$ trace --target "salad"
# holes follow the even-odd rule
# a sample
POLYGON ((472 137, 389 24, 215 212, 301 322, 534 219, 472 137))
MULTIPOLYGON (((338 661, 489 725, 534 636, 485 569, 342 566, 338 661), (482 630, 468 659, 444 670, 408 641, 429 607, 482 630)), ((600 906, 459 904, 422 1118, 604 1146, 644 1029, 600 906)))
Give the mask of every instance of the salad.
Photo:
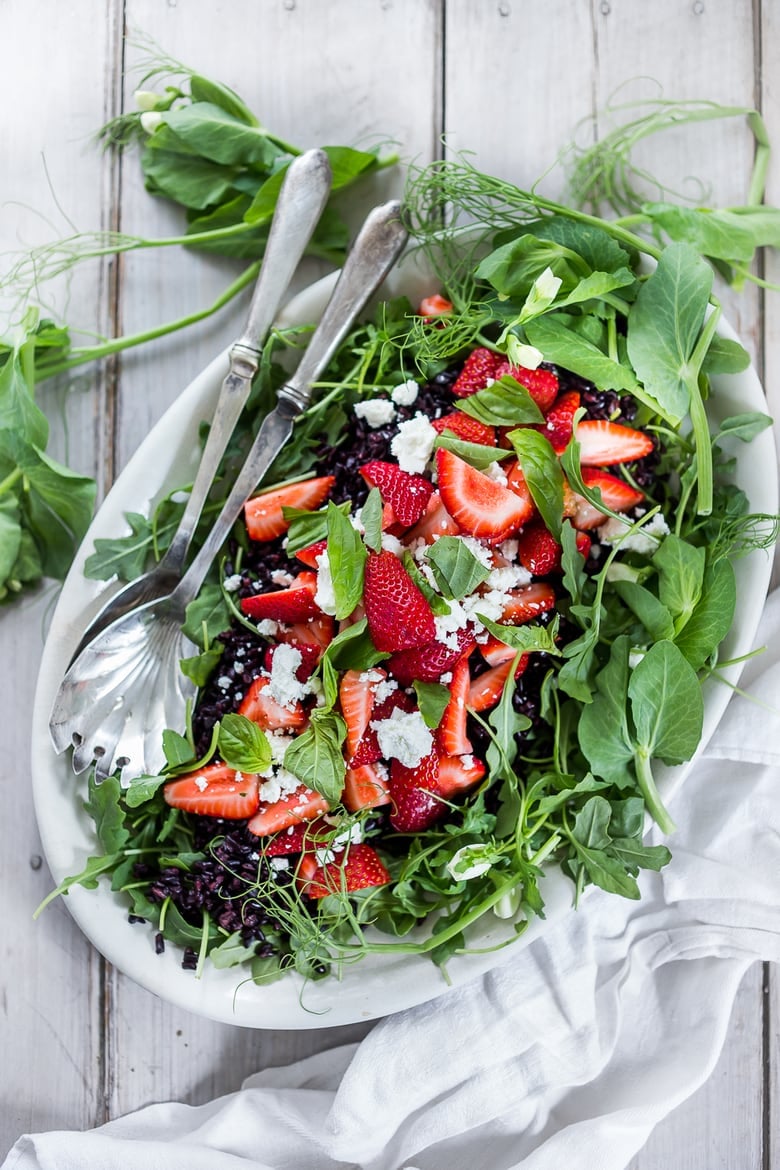
MULTIPOLYGON (((559 866, 570 880, 574 903, 589 883, 624 897, 639 898, 638 873, 667 864, 669 849, 642 843, 648 813, 666 834, 675 828, 653 781, 654 761, 679 765, 694 755, 702 733, 702 680, 718 668, 718 648, 732 624, 737 597, 731 558, 774 539, 773 518, 757 517, 729 476, 728 441, 749 441, 772 421, 756 413, 728 417, 711 436, 706 411, 711 374, 742 370, 749 360, 741 345, 718 337, 711 268, 687 242, 672 243, 645 269, 642 253, 658 251, 627 230, 565 208, 526 208, 518 194, 484 227, 435 232, 409 213, 437 276, 423 302, 389 301, 349 336, 246 512, 187 617, 185 629, 201 651, 180 666, 200 689, 188 726, 165 733, 166 767, 160 775, 89 783, 87 806, 102 850, 56 892, 107 877, 157 943, 182 947, 182 965, 200 972, 208 961, 261 983, 293 971, 317 980, 372 952, 409 951, 440 963, 469 946, 469 927, 487 914, 505 919, 514 938, 544 909, 544 866, 559 866)), ((278 357, 305 343, 305 330, 277 330, 269 341, 250 404, 215 491, 214 508, 285 374, 278 357)), ((181 512, 174 492, 148 521, 135 517, 133 537, 99 541, 86 571, 95 576, 138 572, 139 533, 162 552, 181 512)))

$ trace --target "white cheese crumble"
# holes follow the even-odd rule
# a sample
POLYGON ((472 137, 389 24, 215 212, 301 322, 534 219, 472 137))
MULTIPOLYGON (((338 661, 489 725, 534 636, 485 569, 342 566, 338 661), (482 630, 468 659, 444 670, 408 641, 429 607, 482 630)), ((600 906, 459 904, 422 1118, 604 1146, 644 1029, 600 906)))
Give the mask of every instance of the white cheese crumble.
POLYGON ((283 768, 279 768, 274 775, 263 782, 258 789, 260 801, 265 804, 273 804, 295 792, 300 787, 300 782, 297 777, 283 768))
POLYGON ((416 767, 433 749, 433 736, 419 711, 408 713, 396 707, 388 719, 371 722, 370 727, 376 731, 380 751, 385 759, 395 758, 406 767, 416 767))
POLYGON ((208 781, 205 777, 201 776, 195 776, 195 784, 197 788, 200 792, 204 792, 208 787, 208 781))
POLYGON ((451 650, 458 650, 460 643, 457 633, 468 625, 470 617, 462 603, 456 600, 448 601, 450 608, 449 614, 434 615, 435 634, 436 640, 451 650))
POLYGON ((507 485, 508 479, 500 461, 496 460, 488 465, 483 472, 490 479, 502 486, 507 485))
POLYGON ((406 550, 399 539, 391 534, 383 532, 381 538, 381 547, 383 551, 390 552, 401 560, 406 550))
POLYGON ((290 866, 290 862, 289 858, 282 856, 274 856, 269 859, 269 864, 272 871, 279 872, 288 870, 290 866))
POLYGON ((401 469, 411 474, 420 474, 424 472, 438 435, 427 416, 418 411, 413 418, 400 423, 396 434, 391 443, 391 452, 396 458, 401 469))
POLYGON ((380 681, 374 690, 374 702, 378 706, 385 702, 394 691, 398 689, 398 684, 396 679, 388 678, 380 681))
POLYGON ((360 844, 363 840, 363 834, 362 825, 359 821, 355 821, 344 830, 335 835, 330 842, 331 848, 338 851, 342 851, 348 844, 360 844))
POLYGON ((317 578, 317 586, 314 601, 323 613, 334 616, 336 612, 336 601, 327 549, 315 558, 318 571, 317 578))
POLYGON ((489 589, 505 593, 518 587, 528 585, 532 579, 532 574, 521 565, 509 565, 493 569, 486 580, 486 584, 489 589))
POLYGON ((258 632, 264 637, 271 638, 277 636, 279 629, 279 623, 272 619, 266 618, 261 620, 257 624, 258 632))
POLYGON ((356 416, 363 419, 371 429, 377 429, 393 421, 396 416, 396 408, 389 399, 373 399, 357 403, 353 407, 356 416))
POLYGON ((392 390, 391 395, 392 401, 399 406, 408 406, 414 404, 419 392, 419 384, 415 381, 411 379, 398 385, 392 390))
POLYGON ((486 568, 491 568, 493 563, 492 551, 487 545, 475 537, 469 536, 459 537, 462 543, 481 565, 486 568))
POLYGON ((280 642, 276 647, 273 654, 270 677, 267 689, 270 696, 283 707, 291 709, 310 692, 307 684, 299 681, 296 674, 302 663, 302 652, 295 646, 280 642))
POLYGON ((498 545, 498 551, 504 558, 510 562, 516 560, 519 549, 519 540, 510 538, 498 545))
POLYGON ((632 525, 632 520, 610 518, 598 529, 598 538, 601 543, 612 544, 619 542, 622 551, 632 551, 644 555, 652 555, 658 548, 660 541, 670 530, 662 513, 656 513, 646 525, 627 536, 625 534, 632 525))
POLYGON ((276 570, 271 573, 270 578, 273 583, 283 587, 288 586, 293 582, 294 578, 292 574, 284 570, 276 570))
POLYGON ((226 591, 231 593, 235 592, 240 588, 242 579, 240 574, 234 574, 224 579, 223 583, 223 587, 226 591))

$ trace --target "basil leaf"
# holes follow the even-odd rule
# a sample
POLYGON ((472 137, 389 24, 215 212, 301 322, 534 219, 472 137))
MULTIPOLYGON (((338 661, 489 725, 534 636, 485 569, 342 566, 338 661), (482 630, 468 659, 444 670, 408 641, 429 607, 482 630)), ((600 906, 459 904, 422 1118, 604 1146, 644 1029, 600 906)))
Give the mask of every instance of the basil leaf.
POLYGON ((489 386, 458 402, 458 410, 489 425, 509 425, 523 423, 543 423, 544 416, 527 389, 508 374, 489 386))
POLYGON ((365 531, 364 539, 367 546, 375 552, 380 552, 382 545, 382 532, 383 504, 380 492, 377 488, 371 488, 367 498, 360 511, 361 522, 365 531))
POLYGON ((325 651, 323 661, 329 662, 336 671, 359 670, 368 670, 388 657, 387 653, 376 650, 368 634, 366 618, 362 618, 336 635, 325 651))
POLYGON ((341 620, 349 616, 361 601, 363 596, 365 566, 368 554, 359 534, 343 511, 330 502, 327 509, 327 545, 330 568, 336 602, 336 619, 341 620))
POLYGON ((510 432, 508 436, 516 452, 525 480, 537 509, 546 526, 556 539, 560 541, 563 509, 563 474, 560 463, 548 439, 536 430, 518 429, 510 432))
POLYGON ((487 579, 491 570, 482 563, 470 550, 461 538, 453 536, 442 536, 426 550, 426 559, 444 596, 449 599, 459 599, 470 594, 487 579))
MULTIPOLYGON (((324 508, 317 511, 313 511, 284 506, 282 510, 285 520, 289 521, 286 551, 291 556, 314 543, 327 538, 327 521, 328 509, 324 508)), ((345 515, 349 514, 352 505, 348 500, 338 505, 329 504, 328 507, 335 507, 345 515)))
POLYGON ((224 761, 228 766, 246 774, 257 774, 266 770, 272 762, 271 749, 266 734, 259 725, 241 714, 227 714, 220 720, 218 750, 224 761))
POLYGON ((451 609, 446 600, 434 589, 418 567, 410 551, 406 549, 403 558, 404 567, 415 585, 424 596, 434 614, 442 616, 450 613, 451 609))
POLYGON ((700 686, 694 670, 674 643, 662 640, 653 645, 631 674, 628 691, 639 751, 645 758, 658 757, 668 764, 679 764, 691 758, 701 738, 703 719, 703 700, 700 686))
POLYGON ((288 748, 285 754, 285 768, 292 773, 309 788, 319 793, 332 805, 337 803, 343 789, 346 767, 342 749, 346 734, 346 724, 334 711, 320 712, 315 710, 308 729, 298 736, 288 748))
POLYGON ((434 443, 434 450, 440 448, 450 451, 478 470, 485 470, 496 462, 511 457, 511 451, 482 444, 469 442, 459 438, 452 432, 445 429, 438 437, 434 443))
POLYGON ((162 746, 168 768, 177 768, 194 760, 194 754, 192 746, 188 740, 177 732, 170 729, 165 729, 162 734, 162 746))
POLYGON ((415 680, 413 684, 417 699, 420 712, 427 727, 434 729, 438 727, 445 710, 449 703, 451 697, 448 688, 440 683, 415 680))
POLYGON ((217 635, 227 628, 230 622, 230 612, 220 585, 210 584, 202 588, 197 597, 187 607, 185 613, 185 621, 182 627, 184 633, 190 640, 203 649, 212 642, 217 635))

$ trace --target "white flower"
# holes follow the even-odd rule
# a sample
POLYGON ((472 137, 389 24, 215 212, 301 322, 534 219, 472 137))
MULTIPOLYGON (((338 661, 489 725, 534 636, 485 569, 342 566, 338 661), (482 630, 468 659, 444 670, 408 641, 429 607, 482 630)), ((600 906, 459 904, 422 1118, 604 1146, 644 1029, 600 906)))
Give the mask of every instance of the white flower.
POLYGON ((162 113, 152 110, 142 113, 140 120, 142 127, 147 134, 153 134, 157 127, 163 123, 164 119, 162 113))
POLYGON ((456 881, 466 881, 484 874, 491 869, 495 857, 493 849, 489 846, 482 844, 473 844, 464 846, 457 851, 447 864, 446 868, 456 881))
POLYGON ((153 91, 139 89, 134 92, 133 99, 137 108, 142 111, 146 112, 155 110, 160 99, 160 95, 153 91))
POLYGON ((527 369, 536 369, 544 359, 540 350, 533 346, 520 342, 515 336, 510 334, 507 345, 507 355, 511 363, 527 369))
POLYGON ((562 279, 555 276, 550 267, 548 266, 535 281, 533 286, 533 290, 540 298, 549 301, 553 301, 562 283, 562 279))

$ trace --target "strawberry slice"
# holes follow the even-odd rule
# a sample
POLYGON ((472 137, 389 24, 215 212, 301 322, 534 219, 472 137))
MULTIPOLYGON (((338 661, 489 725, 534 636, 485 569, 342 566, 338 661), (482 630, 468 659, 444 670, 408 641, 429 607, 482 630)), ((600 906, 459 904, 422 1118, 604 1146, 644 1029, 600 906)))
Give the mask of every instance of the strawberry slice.
POLYGON ((271 730, 286 728, 299 729, 305 725, 307 716, 302 704, 296 699, 289 709, 279 703, 266 691, 271 680, 267 676, 261 675, 253 681, 248 691, 240 704, 238 713, 250 719, 264 729, 271 730))
POLYGON ((387 668, 402 686, 410 686, 415 681, 436 681, 446 672, 452 670, 463 654, 470 652, 475 644, 473 629, 469 626, 457 631, 458 642, 455 648, 449 647, 440 642, 435 641, 418 648, 406 650, 394 653, 387 662, 387 668))
POLYGON ((526 526, 518 537, 518 557, 522 565, 535 576, 543 576, 560 569, 561 547, 546 527, 540 520, 526 526))
POLYGON ((315 542, 299 550, 294 554, 297 559, 301 561, 310 568, 317 569, 317 558, 325 552, 327 547, 327 541, 324 537, 323 539, 315 542))
POLYGON ((238 773, 223 763, 212 763, 198 770, 180 777, 165 784, 163 790, 164 799, 168 805, 197 815, 231 819, 240 819, 252 817, 258 809, 259 801, 257 775, 238 773))
POLYGON ((384 551, 379 553, 369 552, 365 570, 364 602, 369 632, 378 651, 394 651, 423 645, 435 638, 434 618, 430 606, 397 557, 391 552, 384 551))
POLYGON ((350 766, 354 768, 375 763, 383 757, 379 746, 378 733, 370 724, 390 718, 396 708, 410 713, 416 709, 413 699, 402 690, 396 689, 380 704, 376 705, 371 714, 370 721, 358 746, 355 753, 349 761, 350 766))
MULTIPOLYGON (((313 645, 301 644, 296 647, 301 655, 301 663, 295 672, 295 677, 302 683, 306 682, 314 672, 320 657, 319 648, 313 645)), ((276 643, 267 647, 263 660, 264 669, 270 674, 272 667, 274 655, 280 643, 276 643)))
POLYGON ((654 448, 654 443, 651 437, 641 431, 609 421, 585 419, 578 424, 576 437, 580 445, 580 461, 583 466, 601 466, 634 461, 647 456, 654 448))
POLYGON ((313 820, 300 822, 278 833, 265 848, 265 856, 283 856, 300 853, 306 849, 310 849, 327 837, 332 829, 324 819, 319 817, 313 820))
POLYGON ((548 413, 544 425, 539 425, 535 428, 549 440, 556 454, 562 454, 572 436, 574 415, 581 405, 581 395, 575 391, 569 391, 559 396, 548 413))
POLYGON ((364 808, 378 807, 390 803, 391 799, 386 776, 374 763, 347 768, 342 799, 344 806, 353 813, 364 808))
POLYGON ((439 773, 438 780, 440 791, 445 798, 450 799, 471 788, 482 780, 486 771, 486 767, 482 761, 467 754, 464 756, 443 756, 439 762, 439 773))
POLYGON ((424 513, 433 490, 433 485, 421 475, 411 474, 402 470, 397 464, 377 460, 373 460, 360 467, 359 472, 370 488, 377 488, 384 502, 390 505, 394 518, 406 529, 417 522, 424 513))
MULTIPOLYGON (((488 670, 472 681, 469 690, 468 707, 478 712, 491 708, 499 701, 510 673, 513 653, 512 658, 488 670)), ((525 654, 520 658, 514 678, 519 678, 528 665, 529 655, 525 654)))
MULTIPOLYGON (((541 581, 514 591, 509 596, 509 600, 503 610, 500 622, 507 625, 516 626, 533 620, 542 614, 554 608, 556 599, 555 592, 551 586, 541 581)), ((515 652, 497 637, 491 635, 486 642, 480 644, 480 650, 486 661, 493 665, 499 665, 513 657, 515 652)))
POLYGON ((466 705, 469 696, 470 680, 468 656, 464 655, 454 668, 452 681, 450 685, 450 700, 444 712, 436 734, 437 742, 444 756, 458 756, 472 753, 472 745, 466 733, 467 710, 466 705))
POLYGON ((431 421, 431 425, 440 434, 446 431, 450 431, 458 438, 471 443, 490 446, 496 446, 496 432, 494 427, 469 416, 460 411, 456 411, 431 421))
POLYGON ((321 613, 314 599, 317 586, 316 573, 302 572, 288 588, 259 594, 242 599, 240 608, 244 614, 254 620, 269 619, 286 623, 294 623, 304 621, 321 613))
POLYGON ((304 509, 315 509, 324 501, 335 481, 335 476, 324 476, 296 483, 264 493, 247 501, 244 508, 246 526, 249 536, 255 541, 268 541, 274 539, 287 531, 289 524, 283 517, 282 507, 294 507, 304 509))
POLYGON ((389 819, 393 828, 400 832, 420 832, 445 815, 447 808, 438 798, 439 754, 435 749, 414 768, 409 768, 394 759, 391 764, 389 791, 394 807, 389 819))
POLYGON ((536 508, 519 461, 515 461, 507 469, 507 487, 523 500, 526 514, 522 523, 524 524, 534 516, 536 508))
POLYGON ((439 493, 446 510, 467 533, 493 543, 500 543, 525 522, 528 517, 526 502, 514 492, 501 485, 447 450, 439 449, 436 453, 439 493))
POLYGON ((452 392, 459 397, 466 397, 480 390, 485 388, 490 379, 495 379, 495 370, 505 360, 502 356, 484 347, 478 347, 471 352, 466 359, 461 371, 452 387, 452 392))
POLYGON ((264 836, 277 833, 301 822, 312 820, 329 811, 328 802, 319 794, 301 784, 295 791, 272 804, 266 805, 261 804, 257 813, 248 823, 247 827, 255 836, 264 836))
POLYGON ((312 855, 306 854, 301 858, 296 875, 296 881, 302 893, 315 900, 339 892, 351 893, 358 890, 388 884, 392 879, 378 854, 371 846, 364 844, 354 844, 339 857, 321 867, 312 855))
POLYGON ((305 622, 294 623, 287 627, 280 628, 275 635, 278 641, 295 645, 299 647, 312 645, 317 649, 319 658, 333 639, 335 630, 335 623, 332 616, 323 614, 309 619, 305 622))
POLYGON ((342 714, 346 724, 347 732, 346 739, 347 757, 351 758, 357 750, 367 728, 374 706, 376 685, 387 677, 385 672, 378 669, 370 671, 347 670, 342 677, 339 688, 339 698, 342 714))
POLYGON ((512 377, 529 391, 530 395, 544 415, 551 408, 559 392, 559 381, 557 376, 553 371, 541 368, 533 369, 513 365, 508 361, 503 361, 497 366, 493 376, 495 380, 508 375, 512 377))
POLYGON ((453 309, 453 305, 451 301, 439 294, 433 294, 421 300, 417 310, 418 315, 429 317, 445 316, 451 313, 453 309))
MULTIPOLYGON (((625 512, 636 506, 645 498, 642 492, 634 488, 624 480, 598 468, 584 467, 581 474, 584 484, 590 488, 598 488, 606 505, 615 512, 625 512)), ((605 514, 579 494, 574 494, 575 508, 572 521, 575 527, 581 530, 592 529, 604 523, 607 518, 605 514)))
POLYGON ((461 532, 459 527, 447 512, 441 500, 439 493, 435 492, 430 497, 424 514, 420 520, 408 533, 405 540, 410 544, 419 539, 423 539, 427 544, 431 544, 438 537, 446 535, 457 535, 461 532))

